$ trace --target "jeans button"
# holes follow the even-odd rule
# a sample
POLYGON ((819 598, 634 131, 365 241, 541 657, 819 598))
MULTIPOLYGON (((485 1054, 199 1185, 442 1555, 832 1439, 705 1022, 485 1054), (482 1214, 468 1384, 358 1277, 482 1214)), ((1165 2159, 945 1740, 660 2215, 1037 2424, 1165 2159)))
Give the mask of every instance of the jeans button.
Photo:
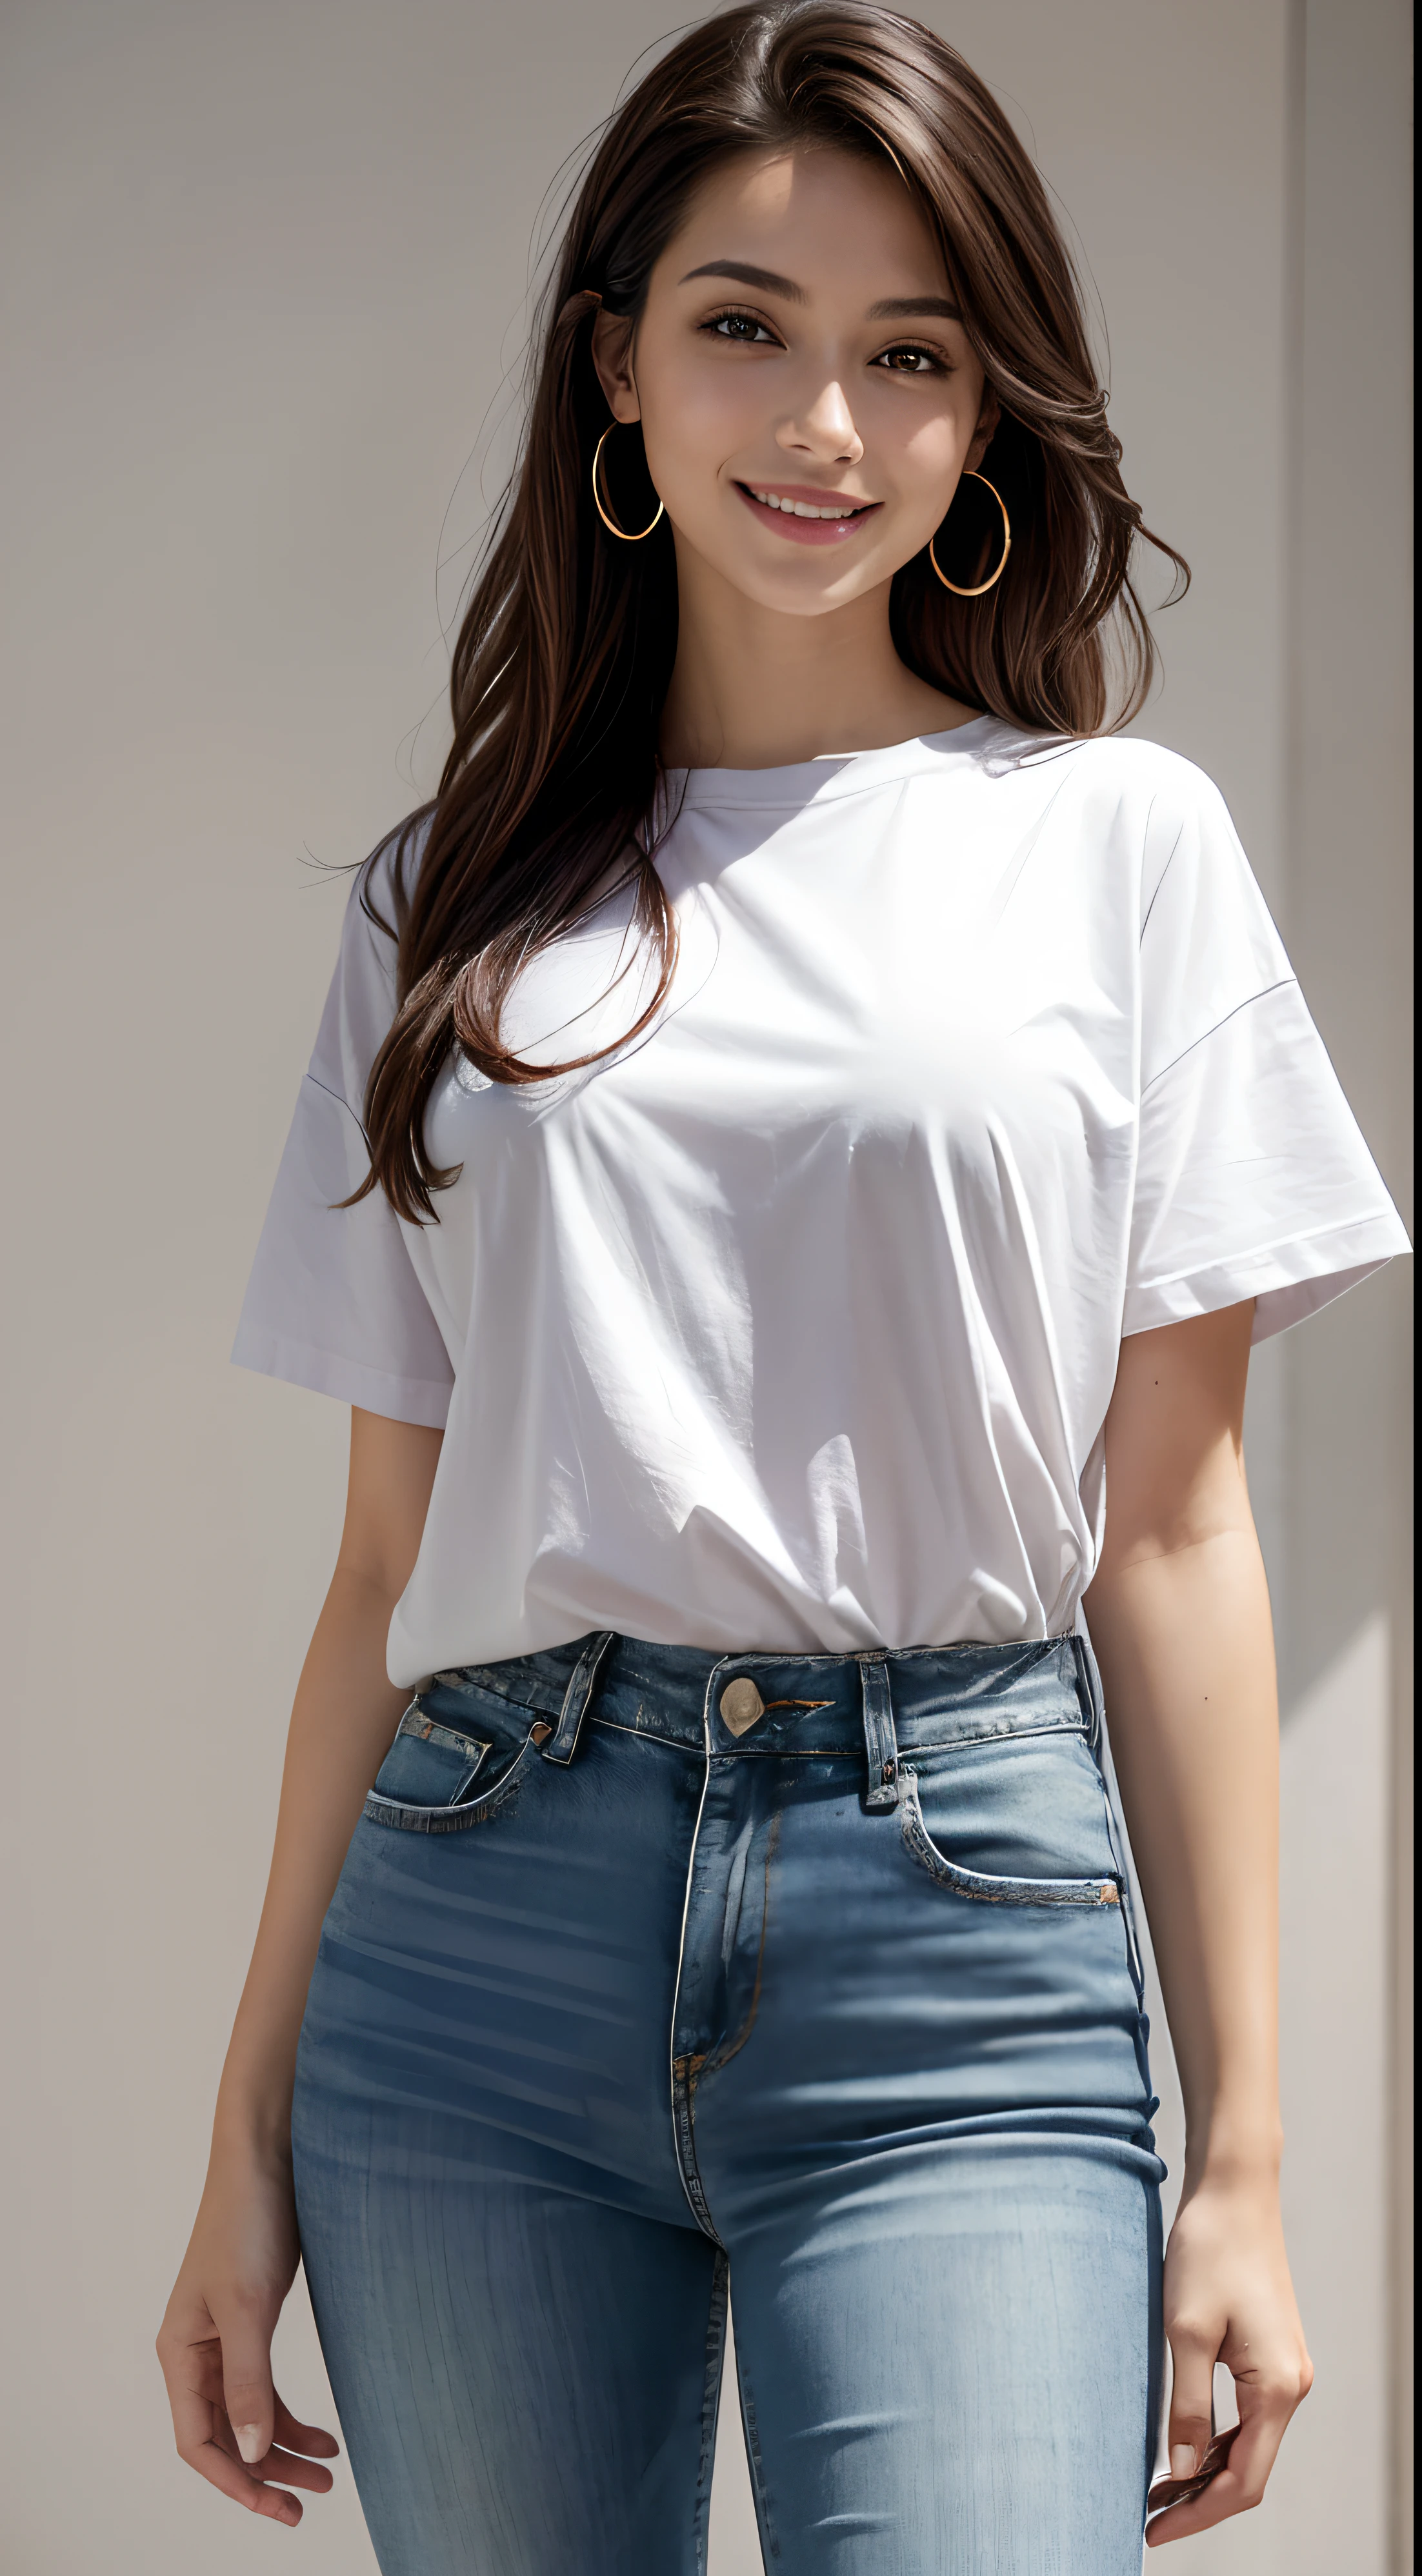
POLYGON ((756 1685, 748 1676, 733 1679, 722 1694, 719 1703, 721 1717, 728 1730, 735 1736, 741 1736, 757 1723, 764 1713, 764 1702, 756 1685))

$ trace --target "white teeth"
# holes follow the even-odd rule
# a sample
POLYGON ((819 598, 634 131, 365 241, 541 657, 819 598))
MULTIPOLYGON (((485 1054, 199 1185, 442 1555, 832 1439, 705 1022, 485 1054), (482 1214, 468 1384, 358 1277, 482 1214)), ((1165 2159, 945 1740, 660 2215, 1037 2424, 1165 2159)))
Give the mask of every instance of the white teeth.
POLYGON ((774 493, 750 487, 754 498, 765 506, 804 518, 820 520, 842 520, 857 513, 866 505, 846 504, 837 508, 824 508, 782 498, 774 493))

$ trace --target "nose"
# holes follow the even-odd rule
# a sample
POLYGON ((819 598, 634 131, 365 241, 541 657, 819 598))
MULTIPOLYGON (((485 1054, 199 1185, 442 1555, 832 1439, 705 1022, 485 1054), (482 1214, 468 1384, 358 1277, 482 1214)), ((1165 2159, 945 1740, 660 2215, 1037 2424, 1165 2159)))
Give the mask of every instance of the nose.
POLYGON ((840 465, 855 465, 864 455, 864 445, 857 432, 845 390, 836 378, 830 378, 822 384, 807 407, 781 423, 776 435, 782 452, 840 465))

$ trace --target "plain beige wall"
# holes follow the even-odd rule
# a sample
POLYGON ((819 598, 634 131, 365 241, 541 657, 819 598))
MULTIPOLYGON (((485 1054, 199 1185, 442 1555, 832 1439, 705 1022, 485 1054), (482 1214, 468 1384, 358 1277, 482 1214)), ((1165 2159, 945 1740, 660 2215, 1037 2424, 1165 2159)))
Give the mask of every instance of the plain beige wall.
MULTIPOLYGON (((667 23, 653 0, 463 0, 9 0, 0 66, 9 442, 4 508, 10 1214, 7 1296, 7 2041, 6 2576, 222 2576, 296 2555, 308 2576, 357 2576, 372 2563, 347 2479, 292 2542, 219 2505, 172 2458, 150 2342, 199 2186, 213 2086, 260 1893, 289 1693, 337 1536, 344 1426, 338 1407, 230 1371, 225 1350, 332 956, 343 889, 320 872, 358 858, 433 777, 442 743, 442 632, 478 525, 481 430, 521 344, 529 247, 547 182, 667 23)), ((1166 685, 1147 725, 1219 777, 1302 964, 1323 1025, 1391 1180, 1402 1170, 1403 653, 1405 13, 1388 0, 939 0, 927 13, 999 87, 1060 195, 1109 322, 1114 417, 1146 515, 1193 559, 1195 591, 1164 623, 1166 685)), ((1322 2378, 1264 2512, 1182 2563, 1273 2576, 1375 2576, 1402 2563, 1389 2523, 1394 1717, 1400 1650, 1399 1292, 1369 1286, 1258 1371, 1250 1459, 1287 1632, 1285 2037, 1294 2229, 1322 2378)), ((746 2576, 744 2500, 731 2451, 715 2502, 718 2576, 746 2576)), ((282 2335, 290 2394, 320 2411, 320 2360, 298 2295, 282 2335)), ((1164 2047, 1165 2136, 1179 2128, 1164 2047)))

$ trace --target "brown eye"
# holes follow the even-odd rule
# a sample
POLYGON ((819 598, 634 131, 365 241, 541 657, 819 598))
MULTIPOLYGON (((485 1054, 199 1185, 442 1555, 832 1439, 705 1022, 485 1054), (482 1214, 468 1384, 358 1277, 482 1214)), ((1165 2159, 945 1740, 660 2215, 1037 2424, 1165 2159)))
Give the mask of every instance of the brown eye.
POLYGON ((900 347, 884 353, 876 363, 888 371, 925 375, 940 372, 942 362, 935 354, 920 348, 900 347))
POLYGON ((757 316, 741 312, 727 312, 712 317, 703 327, 712 335, 746 345, 762 342, 774 345, 775 336, 757 316))

